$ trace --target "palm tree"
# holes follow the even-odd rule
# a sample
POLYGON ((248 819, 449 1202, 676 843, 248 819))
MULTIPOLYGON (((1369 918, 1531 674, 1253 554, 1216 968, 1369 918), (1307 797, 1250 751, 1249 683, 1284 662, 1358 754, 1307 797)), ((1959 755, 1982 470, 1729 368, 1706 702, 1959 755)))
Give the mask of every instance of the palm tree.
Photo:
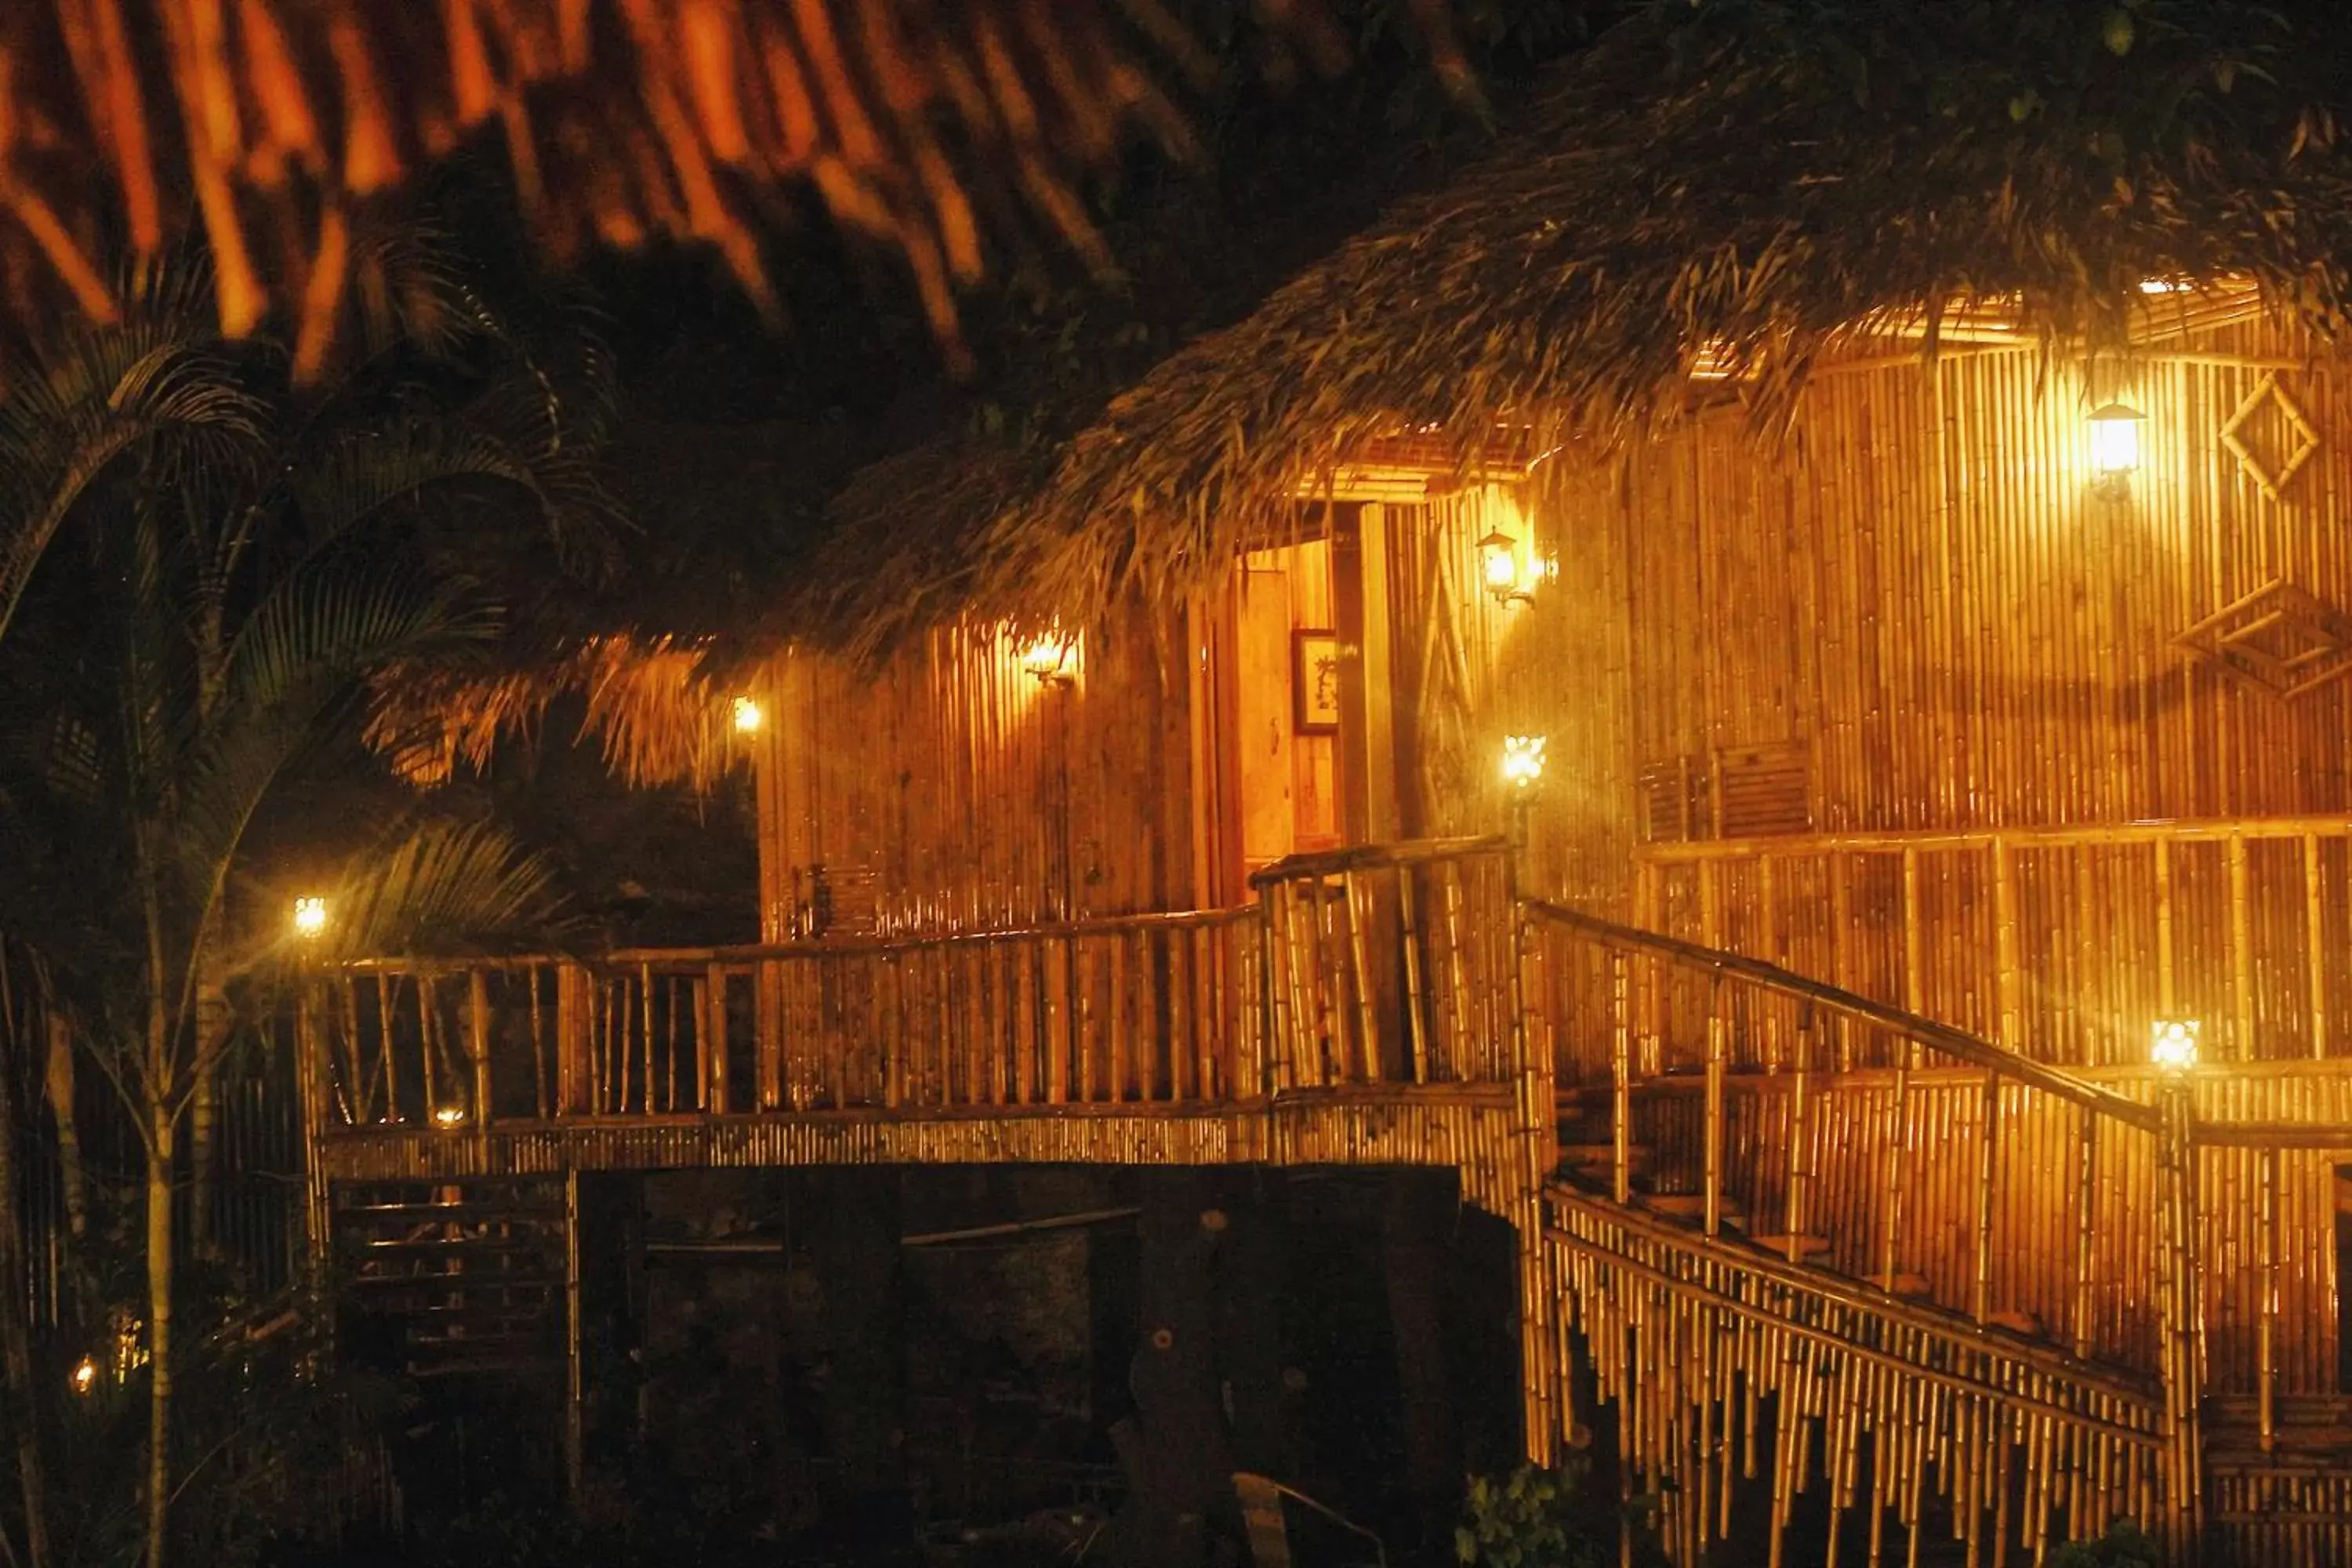
MULTIPOLYGON (((268 345, 229 350, 193 310, 198 291, 163 289, 136 321, 77 338, 0 405, 0 931, 43 952, 93 1062, 134 1121, 144 1157, 149 1407, 145 1529, 149 1568, 163 1564, 173 1480, 173 1189, 184 1125, 203 1121, 211 1080, 235 1037, 229 981, 272 958, 250 914, 269 900, 250 854, 253 827, 275 785, 356 719, 362 678, 390 661, 467 657, 501 631, 499 607, 465 576, 439 569, 436 531, 468 508, 515 503, 563 543, 593 538, 607 519, 556 378, 478 330, 428 360, 397 356, 362 368, 325 395, 295 396, 268 345), (417 388, 436 384, 463 396, 427 398, 417 388)), ((549 903, 546 870, 490 829, 425 826, 378 854, 378 884, 343 931, 352 942, 415 937, 422 910, 446 936, 538 916, 549 903)))

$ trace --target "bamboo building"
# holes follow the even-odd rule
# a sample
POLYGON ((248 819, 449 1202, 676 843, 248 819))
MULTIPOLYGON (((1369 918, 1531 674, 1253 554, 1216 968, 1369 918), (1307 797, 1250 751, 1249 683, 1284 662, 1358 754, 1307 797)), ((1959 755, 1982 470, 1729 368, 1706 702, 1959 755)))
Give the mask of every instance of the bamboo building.
MULTIPOLYGON (((1237 324, 1180 351, 1041 466, 949 448, 898 461, 854 490, 786 647, 721 676, 674 647, 583 649, 601 691, 630 690, 651 772, 751 765, 760 801, 761 943, 439 967, 382 960, 321 987, 305 1016, 317 1215, 364 1184, 575 1180, 580 1170, 710 1164, 1031 1161, 1433 1164, 1517 1230, 1527 1453, 1604 1447, 1628 1495, 1656 1492, 1668 1552, 1696 1562, 1761 1497, 1780 1542, 1801 1513, 1878 1563, 1947 1532, 1978 1563, 2023 1562, 2131 1519, 2188 1560, 2324 1563, 2352 1557, 2352 1350, 2339 1284, 2352 1177, 2352 381, 2331 337, 2344 300, 2333 163, 2134 164, 2135 188, 1978 189, 1947 163, 1925 181, 1890 110, 1829 96, 1742 103, 1754 83, 1601 100, 1594 84, 1639 78, 1643 39, 1602 48, 1493 156, 1343 246, 1237 324), (2276 224, 2224 221, 2276 195, 2276 224)), ((523 699, 440 694, 463 755, 523 699)))

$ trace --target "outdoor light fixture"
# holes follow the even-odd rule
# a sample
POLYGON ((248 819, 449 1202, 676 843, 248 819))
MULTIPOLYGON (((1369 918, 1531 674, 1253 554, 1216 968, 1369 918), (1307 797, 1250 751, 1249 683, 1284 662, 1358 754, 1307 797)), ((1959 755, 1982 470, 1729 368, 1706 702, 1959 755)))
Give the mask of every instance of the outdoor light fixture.
POLYGON ((1538 735, 1512 735, 1505 737, 1501 763, 1501 772, 1505 783, 1514 793, 1523 795, 1532 790, 1543 775, 1546 737, 1538 735))
POLYGON ((1548 561, 1521 561, 1517 539, 1497 528, 1476 542, 1484 584, 1499 605, 1532 601, 1534 587, 1552 574, 1552 564, 1548 561))
POLYGON ((2181 1074, 2195 1067, 2198 1061, 2200 1021, 2193 1019, 2158 1019, 2152 1023, 2150 1058, 2153 1064, 2168 1074, 2181 1074))
POLYGON ((2139 465, 2139 436, 2145 415, 2122 402, 2110 402, 2088 415, 2090 455, 2095 487, 2103 499, 2117 502, 2128 497, 2131 477, 2139 465))
POLYGON ((1066 668, 1073 647, 1072 642, 1057 634, 1049 633, 1031 642, 1022 653, 1020 660, 1022 668, 1043 684, 1069 681, 1072 678, 1066 668))
POLYGON ((93 1360, 86 1356, 74 1367, 71 1375, 71 1384, 74 1393, 79 1395, 88 1395, 93 1392, 99 1377, 99 1368, 93 1360))
POLYGON ((746 695, 738 695, 732 699, 731 710, 732 728, 739 734, 747 736, 756 734, 765 722, 763 707, 754 699, 746 695))
POLYGON ((307 940, 318 938, 325 931, 328 920, 327 901, 322 896, 307 895, 295 899, 291 912, 291 925, 296 937, 307 940))
POLYGON ((461 1126, 467 1119, 467 1112, 461 1106, 446 1105, 436 1109, 432 1115, 435 1125, 443 1129, 452 1129, 461 1126))

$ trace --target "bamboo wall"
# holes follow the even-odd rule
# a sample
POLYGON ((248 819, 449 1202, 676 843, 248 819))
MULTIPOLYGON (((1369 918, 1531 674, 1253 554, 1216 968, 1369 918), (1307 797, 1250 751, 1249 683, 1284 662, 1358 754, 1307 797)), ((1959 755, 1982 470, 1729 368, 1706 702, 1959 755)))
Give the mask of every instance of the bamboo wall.
POLYGON ((1162 681, 1168 629, 1140 614, 1080 633, 1062 679, 1044 682, 1022 666, 1027 641, 993 627, 949 626, 877 671, 860 670, 818 654, 794 650, 772 667, 761 793, 763 938, 1022 928, 1046 921, 1192 906, 1190 771, 1183 683, 1162 681))
MULTIPOLYGON (((2284 700, 2192 661, 2171 640, 2252 591, 2283 578, 2339 609, 2352 601, 2352 413, 2342 405, 2341 368, 2280 327, 2255 321, 2150 347, 2138 365, 2105 372, 2094 397, 2071 364, 2028 350, 1951 350, 1933 370, 1893 360, 1824 369, 1803 396, 1785 441, 1759 443, 1734 406, 1616 460, 1566 454, 1542 503, 1563 542, 1560 592, 1580 591, 1589 562, 1614 548, 1624 556, 1625 610, 1633 629, 1630 715, 1640 761, 1796 740, 1808 747, 1813 825, 1822 831, 1938 828, 2336 811, 2352 805, 2346 744, 2352 687, 2340 682, 2284 700), (2272 374, 2305 414, 2320 445, 2276 492, 2242 468, 2222 431, 2272 374), (2102 500, 2090 482, 2086 411, 2115 395, 2142 409, 2141 463, 2126 500, 2102 500)), ((2235 435, 2276 473, 2298 439, 2268 401, 2235 435)), ((1562 711, 1582 700, 1583 671, 1558 671, 1550 693, 1562 711)))

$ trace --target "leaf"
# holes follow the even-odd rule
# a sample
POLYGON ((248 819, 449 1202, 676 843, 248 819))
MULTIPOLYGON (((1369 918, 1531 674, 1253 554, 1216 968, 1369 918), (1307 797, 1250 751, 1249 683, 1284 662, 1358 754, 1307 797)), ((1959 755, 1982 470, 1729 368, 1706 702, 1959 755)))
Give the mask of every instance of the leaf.
POLYGON ((2135 24, 2128 11, 2117 5, 2108 11, 2102 25, 2102 40, 2110 53, 2119 58, 2127 55, 2134 46, 2136 32, 2135 24))

